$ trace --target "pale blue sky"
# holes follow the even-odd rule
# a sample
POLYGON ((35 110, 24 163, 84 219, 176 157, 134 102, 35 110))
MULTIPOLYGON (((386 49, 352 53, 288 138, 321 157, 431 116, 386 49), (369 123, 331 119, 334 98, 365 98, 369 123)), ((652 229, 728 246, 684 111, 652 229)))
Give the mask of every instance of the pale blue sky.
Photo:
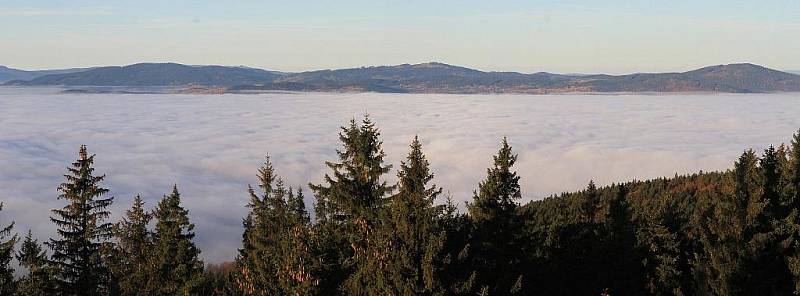
POLYGON ((0 4, 0 65, 29 69, 75 67, 169 61, 192 64, 242 65, 286 71, 437 61, 488 70, 612 73, 659 71, 681 71, 712 64, 750 62, 785 70, 800 70, 800 1, 734 1, 490 1, 453 0, 359 1, 119 1, 3 0, 0 4))

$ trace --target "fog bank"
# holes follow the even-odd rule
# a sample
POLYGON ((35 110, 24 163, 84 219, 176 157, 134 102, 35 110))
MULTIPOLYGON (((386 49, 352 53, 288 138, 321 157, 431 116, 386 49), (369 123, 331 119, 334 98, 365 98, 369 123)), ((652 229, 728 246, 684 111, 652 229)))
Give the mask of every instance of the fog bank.
MULTIPOLYGON (((140 193, 150 207, 177 182, 196 227, 197 241, 207 262, 231 261, 241 240, 241 218, 245 215, 246 185, 255 182, 255 173, 267 152, 272 156, 276 170, 289 185, 306 187, 307 182, 319 182, 328 170, 322 162, 336 159, 339 126, 368 112, 381 130, 388 162, 398 167, 414 134, 419 134, 438 183, 458 201, 468 200, 498 147, 500 139, 506 135, 519 157, 517 168, 521 175, 524 202, 560 192, 581 189, 593 178, 599 185, 706 170, 728 169, 742 150, 787 142, 800 125, 800 94, 601 95, 420 95, 398 94, 266 94, 254 95, 64 94, 55 89, 0 88, 0 201, 5 203, 0 222, 15 220, 18 234, 31 229, 41 240, 55 233, 49 210, 63 205, 55 192, 68 165, 76 158, 79 145, 86 144, 90 152, 96 153, 96 172, 108 175, 105 184, 116 198, 112 209, 114 221, 131 205, 133 196, 140 193)), ((314 196, 306 190, 307 204, 310 208, 314 196)))

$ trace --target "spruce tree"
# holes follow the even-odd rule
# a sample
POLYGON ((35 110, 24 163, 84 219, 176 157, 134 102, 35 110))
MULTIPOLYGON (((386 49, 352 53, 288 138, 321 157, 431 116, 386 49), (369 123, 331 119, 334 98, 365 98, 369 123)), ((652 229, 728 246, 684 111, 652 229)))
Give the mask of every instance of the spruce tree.
MULTIPOLYGON (((333 282, 324 286, 329 288, 337 285, 341 293, 355 295, 371 295, 392 293, 390 283, 384 270, 388 263, 387 242, 376 230, 380 228, 380 216, 386 198, 394 188, 381 179, 391 169, 391 165, 383 165, 384 154, 379 131, 367 115, 359 126, 353 119, 348 127, 343 127, 339 137, 343 147, 337 151, 339 162, 325 162, 332 171, 332 175, 325 175, 323 184, 309 185, 317 197, 317 206, 321 211, 317 213, 322 242, 333 246, 324 250, 323 258, 328 264, 326 273, 347 275, 346 279, 331 277, 333 282)), ((333 293, 330 289, 321 293, 333 293)))
POLYGON ((742 282, 744 294, 763 293, 776 295, 781 294, 789 294, 793 292, 793 282, 790 270, 784 255, 786 251, 786 236, 788 227, 784 227, 786 222, 785 217, 787 213, 784 203, 783 193, 786 179, 783 175, 784 171, 782 167, 786 161, 786 157, 782 150, 770 145, 760 160, 762 191, 761 201, 763 208, 757 220, 757 225, 747 245, 749 252, 745 262, 746 280, 742 282))
POLYGON ((760 160, 750 151, 745 152, 736 167, 736 191, 741 203, 746 201, 742 209, 747 211, 744 231, 742 237, 744 243, 741 248, 744 252, 740 264, 742 271, 735 280, 735 287, 744 294, 765 293, 776 295, 790 293, 789 286, 790 276, 789 269, 785 264, 785 260, 781 254, 780 235, 775 229, 781 212, 780 182, 782 178, 779 163, 779 157, 774 147, 770 146, 760 160))
MULTIPOLYGON (((267 210, 262 197, 256 194, 252 186, 248 186, 249 201, 246 206, 249 210, 248 214, 243 220, 243 225, 242 246, 239 250, 239 254, 235 260, 236 266, 236 271, 234 274, 236 288, 244 295, 259 295, 255 292, 263 291, 263 287, 255 286, 260 277, 256 274, 255 261, 259 255, 255 253, 258 246, 258 238, 261 237, 261 227, 263 212, 267 210)), ((259 175, 260 185, 264 190, 265 194, 271 193, 273 170, 268 156, 267 161, 259 170, 259 175)))
POLYGON ((644 279, 643 283, 650 295, 685 295, 681 288, 681 278, 682 272, 679 259, 680 253, 680 247, 677 240, 677 235, 671 232, 667 227, 663 225, 663 218, 659 217, 655 217, 647 221, 642 226, 637 229, 637 246, 644 250, 645 256, 641 261, 644 272, 642 275, 644 279))
POLYGON ((115 258, 112 270, 118 282, 120 295, 151 295, 154 291, 147 290, 147 283, 149 276, 148 260, 150 252, 154 249, 153 236, 148 226, 152 218, 152 214, 144 209, 144 202, 138 194, 134 199, 132 207, 125 212, 125 217, 115 226, 115 235, 117 243, 115 250, 115 258))
POLYGON ((392 264, 391 273, 394 289, 400 295, 431 295, 441 291, 441 285, 438 273, 440 268, 439 256, 444 246, 445 235, 437 224, 439 208, 434 205, 434 200, 442 193, 442 189, 430 183, 434 177, 429 168, 429 163, 422 151, 422 146, 416 135, 410 145, 411 149, 405 161, 402 162, 398 174, 398 192, 390 198, 388 228, 382 230, 387 237, 392 237, 391 260, 392 264))
POLYGON ((500 149, 497 155, 493 156, 494 162, 493 167, 487 169, 487 176, 478 186, 478 190, 474 192, 473 201, 468 204, 468 207, 471 218, 478 224, 499 223, 507 223, 513 220, 517 206, 516 200, 521 199, 521 193, 519 183, 520 178, 512 168, 517 159, 517 155, 513 154, 511 146, 508 143, 506 138, 503 138, 500 149))
POLYGON ((593 181, 589 181, 587 188, 571 197, 570 207, 565 209, 569 213, 550 223, 545 233, 545 243, 549 248, 545 249, 547 256, 542 261, 545 271, 531 270, 537 274, 537 282, 546 282, 551 281, 554 287, 563 286, 554 290, 545 290, 545 294, 558 292, 568 294, 597 294, 608 288, 610 283, 605 275, 609 273, 606 269, 610 268, 609 257, 605 248, 610 246, 603 243, 610 241, 604 237, 612 232, 603 230, 611 228, 603 223, 607 217, 603 217, 601 193, 593 181), (569 285, 571 281, 583 283, 580 285, 569 285), (568 277, 570 281, 563 281, 568 277))
POLYGON ((100 186, 105 177, 104 175, 96 176, 93 169, 94 155, 89 155, 85 146, 80 146, 79 157, 72 165, 65 176, 66 181, 59 186, 60 198, 67 201, 67 205, 61 209, 56 209, 52 211, 55 216, 50 219, 57 227, 58 238, 51 239, 47 244, 53 251, 51 263, 56 270, 56 281, 60 295, 100 295, 108 291, 110 277, 107 267, 104 263, 102 251, 105 241, 113 236, 113 224, 104 222, 110 214, 106 208, 112 204, 113 198, 102 198, 109 190, 100 186))
POLYGON ((280 259, 277 248, 281 229, 278 211, 280 211, 285 207, 278 201, 283 199, 275 195, 283 194, 284 189, 275 187, 279 178, 275 173, 268 155, 265 162, 259 169, 257 175, 259 182, 260 195, 251 186, 247 187, 250 200, 247 206, 250 210, 243 222, 244 227, 243 244, 236 261, 238 270, 237 277, 238 285, 244 295, 268 295, 280 293, 277 283, 277 272, 276 267, 280 259))
POLYGON ((314 249, 318 252, 320 261, 320 281, 319 290, 321 295, 334 295, 338 293, 341 283, 347 278, 348 274, 347 270, 342 263, 351 254, 351 250, 347 244, 347 238, 343 235, 345 232, 345 225, 341 222, 332 202, 325 196, 315 194, 315 201, 314 205, 315 221, 313 225, 313 243, 314 249))
POLYGON ((518 237, 521 231, 520 219, 517 214, 517 202, 521 197, 519 181, 520 177, 512 169, 517 159, 517 155, 513 154, 512 149, 504 137, 497 155, 493 157, 494 161, 493 166, 487 169, 486 179, 480 182, 471 202, 467 205, 474 227, 474 233, 471 244, 472 260, 473 267, 477 270, 477 277, 481 293, 490 293, 496 295, 505 295, 517 292, 524 288, 518 289, 516 283, 521 275, 518 270, 521 254, 516 254, 519 250, 518 237))
MULTIPOLYGON (((17 238, 16 234, 12 235, 11 233, 13 229, 14 224, 13 222, 6 226, 0 229, 0 295, 12 295, 15 290, 15 283, 13 274, 13 270, 10 265, 10 261, 14 258, 14 246, 17 242, 17 238)), ((0 212, 2 211, 4 203, 0 202, 0 212)))
POLYGON ((785 241, 787 248, 787 265, 792 275, 793 283, 793 292, 800 295, 800 129, 793 136, 790 146, 787 173, 789 181, 787 193, 786 203, 788 214, 784 221, 787 237, 785 241))
POLYGON ((200 252, 194 244, 194 224, 190 223, 187 210, 181 206, 181 196, 176 186, 174 186, 172 192, 161 199, 158 204, 153 215, 156 220, 154 239, 154 247, 150 252, 148 265, 150 269, 147 290, 152 291, 152 295, 195 295, 202 284, 203 264, 199 257, 200 252))
POLYGON ((778 181, 777 189, 779 197, 779 211, 776 218, 779 219, 787 219, 792 210, 792 200, 796 193, 793 183, 794 173, 792 167, 792 152, 790 147, 785 144, 781 144, 776 150, 777 158, 777 170, 780 177, 778 181))
POLYGON ((595 216, 598 211, 599 199, 599 194, 595 182, 591 179, 585 190, 585 197, 581 203, 580 214, 578 217, 578 221, 587 224, 593 224, 595 221, 595 216))
POLYGON ((773 146, 769 146, 765 151, 760 161, 760 167, 762 171, 763 185, 763 199, 765 203, 765 207, 763 215, 765 220, 780 219, 784 217, 781 194, 783 190, 782 185, 783 178, 781 164, 784 160, 785 156, 780 154, 778 150, 773 146))
POLYGON ((260 169, 258 174, 260 193, 249 187, 250 201, 248 205, 250 211, 243 222, 245 229, 243 237, 243 246, 236 260, 237 269, 236 282, 241 294, 250 295, 303 295, 312 294, 316 291, 319 281, 316 274, 318 268, 311 237, 309 216, 305 209, 302 192, 299 188, 296 194, 285 185, 275 172, 269 157, 266 161, 260 169))
POLYGON ((789 192, 791 193, 789 201, 787 203, 790 210, 800 210, 800 129, 798 132, 794 134, 790 145, 789 154, 789 167, 787 175, 791 175, 789 187, 793 189, 789 192))
POLYGON ((46 253, 37 240, 33 238, 32 233, 29 231, 22 243, 16 257, 21 267, 27 269, 27 273, 19 279, 15 295, 24 296, 41 296, 52 295, 55 291, 53 285, 53 273, 50 267, 46 253))
POLYGON ((287 222, 287 227, 281 242, 280 248, 282 261, 278 269, 279 286, 283 295, 314 295, 318 293, 320 280, 319 275, 320 264, 312 238, 310 219, 303 202, 304 196, 302 190, 298 189, 294 194, 290 188, 287 200, 288 210, 284 218, 287 222))
POLYGON ((698 287, 699 294, 732 295, 743 293, 743 283, 748 280, 748 261, 753 255, 753 250, 747 247, 752 238, 764 228, 762 212, 765 206, 763 199, 762 175, 758 165, 759 159, 752 150, 746 150, 735 163, 729 178, 723 179, 720 185, 720 197, 709 201, 705 204, 698 204, 697 214, 694 218, 700 229, 698 240, 702 247, 694 259, 694 274, 701 277, 704 283, 698 287))
POLYGON ((292 223, 297 224, 310 224, 310 218, 309 214, 306 209, 304 199, 304 194, 302 188, 298 187, 296 194, 290 194, 287 201, 288 210, 290 218, 292 223))
POLYGON ((642 256, 637 246, 636 234, 631 216, 631 209, 627 200, 628 189, 625 185, 611 186, 617 188, 616 194, 608 203, 608 209, 602 227, 603 246, 605 254, 605 263, 600 267, 603 271, 599 273, 603 286, 614 294, 627 295, 645 294, 645 284, 644 271, 641 267, 642 256))
POLYGON ((734 165, 735 190, 736 204, 744 221, 742 226, 744 231, 743 238, 748 238, 765 227, 768 222, 764 214, 764 209, 766 204, 763 198, 763 181, 761 172, 758 166, 758 159, 753 150, 747 150, 741 155, 739 159, 734 165))
POLYGON ((437 219, 437 224, 439 228, 443 230, 446 235, 444 245, 442 251, 441 270, 438 277, 442 284, 446 294, 453 295, 474 295, 475 281, 477 274, 472 268, 470 260, 470 238, 472 234, 471 223, 469 216, 458 211, 457 207, 453 201, 451 196, 447 195, 445 200, 442 213, 437 219))

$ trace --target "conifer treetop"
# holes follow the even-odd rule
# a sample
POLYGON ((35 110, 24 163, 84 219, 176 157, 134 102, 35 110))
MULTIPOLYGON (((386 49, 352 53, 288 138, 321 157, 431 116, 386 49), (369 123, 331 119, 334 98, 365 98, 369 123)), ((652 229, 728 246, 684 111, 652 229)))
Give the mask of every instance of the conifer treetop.
POLYGON ((480 182, 477 189, 474 193, 473 202, 467 204, 470 215, 477 221, 486 220, 492 220, 498 217, 510 217, 514 212, 517 206, 516 200, 521 199, 521 192, 519 183, 520 177, 512 169, 517 159, 517 155, 512 152, 512 147, 509 145, 506 136, 501 141, 501 147, 497 154, 493 158, 493 166, 487 169, 487 175, 486 179, 480 182))

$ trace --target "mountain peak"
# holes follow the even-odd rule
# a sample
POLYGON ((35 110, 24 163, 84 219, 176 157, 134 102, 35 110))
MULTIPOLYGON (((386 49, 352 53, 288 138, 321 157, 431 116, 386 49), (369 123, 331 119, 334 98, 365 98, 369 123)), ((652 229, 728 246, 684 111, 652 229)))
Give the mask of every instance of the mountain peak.
POLYGON ((123 66, 112 66, 95 68, 80 72, 63 74, 54 74, 37 77, 18 84, 29 85, 61 85, 84 86, 183 86, 187 85, 222 86, 231 86, 245 84, 253 85, 266 83, 270 83, 278 75, 259 69, 250 69, 234 67, 216 66, 193 66, 170 62, 166 63, 140 63, 123 66))
POLYGON ((734 63, 730 64, 723 64, 705 67, 691 71, 685 73, 698 72, 714 72, 737 71, 772 71, 779 72, 781 71, 774 70, 758 65, 750 63, 734 63))
POLYGON ((159 67, 163 66, 176 67, 190 67, 192 66, 171 62, 144 62, 140 63, 137 63, 129 65, 121 66, 124 68, 149 67, 159 67))
POLYGON ((417 67, 428 67, 432 68, 436 67, 443 68, 454 68, 458 66, 455 66, 439 62, 425 62, 427 63, 424 63, 414 64, 410 66, 417 67))

